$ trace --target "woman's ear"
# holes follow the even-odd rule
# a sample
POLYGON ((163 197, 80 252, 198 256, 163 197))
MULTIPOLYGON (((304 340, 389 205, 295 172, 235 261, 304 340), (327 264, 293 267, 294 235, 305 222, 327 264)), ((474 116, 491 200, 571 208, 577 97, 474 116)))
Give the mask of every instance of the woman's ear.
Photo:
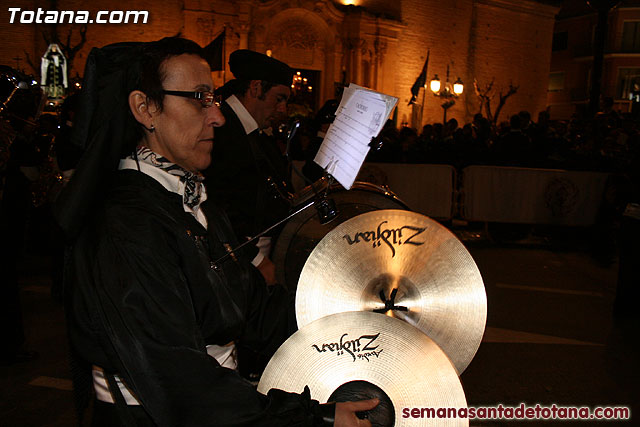
POLYGON ((150 108, 149 102, 146 95, 142 91, 137 90, 130 92, 128 99, 129 107, 135 119, 148 130, 153 129, 153 115, 154 109, 150 108))

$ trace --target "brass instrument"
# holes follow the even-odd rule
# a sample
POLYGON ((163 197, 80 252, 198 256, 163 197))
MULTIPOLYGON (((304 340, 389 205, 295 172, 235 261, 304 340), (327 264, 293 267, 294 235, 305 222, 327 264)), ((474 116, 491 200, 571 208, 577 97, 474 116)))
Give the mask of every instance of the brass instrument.
POLYGON ((45 100, 44 94, 37 83, 32 77, 10 67, 6 66, 0 66, 0 171, 4 171, 9 160, 10 154, 10 148, 17 135, 25 126, 35 127, 37 119, 42 111, 45 100))

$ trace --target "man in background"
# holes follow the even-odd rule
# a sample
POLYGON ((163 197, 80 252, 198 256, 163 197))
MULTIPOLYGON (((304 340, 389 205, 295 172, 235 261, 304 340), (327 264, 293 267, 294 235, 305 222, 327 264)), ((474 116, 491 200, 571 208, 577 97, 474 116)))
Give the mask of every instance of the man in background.
MULTIPOLYGON (((237 50, 230 55, 229 63, 231 71, 236 79, 229 82, 219 91, 226 100, 220 106, 227 122, 217 132, 213 149, 211 166, 204 172, 206 186, 212 198, 216 199, 227 212, 233 227, 240 238, 253 237, 284 218, 290 210, 287 164, 275 142, 266 131, 273 129, 286 118, 286 110, 294 71, 286 64, 268 56, 249 50, 237 50)), ((250 254, 253 265, 259 269, 268 284, 275 284, 275 268, 269 257, 274 233, 258 238, 255 248, 250 254)))

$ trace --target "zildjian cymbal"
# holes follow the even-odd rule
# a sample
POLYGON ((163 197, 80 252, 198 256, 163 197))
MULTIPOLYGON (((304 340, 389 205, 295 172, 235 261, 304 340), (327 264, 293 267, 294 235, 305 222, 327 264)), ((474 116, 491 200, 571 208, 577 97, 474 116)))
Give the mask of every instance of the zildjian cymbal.
POLYGON ((423 426, 468 426, 468 420, 460 418, 439 418, 422 411, 422 407, 434 411, 467 407, 463 389, 454 366, 439 346, 419 330, 395 318, 372 312, 345 312, 324 317, 306 325, 290 337, 278 350, 271 359, 262 375, 258 388, 261 393, 267 393, 269 389, 276 388, 292 392, 302 392, 308 385, 312 398, 322 403, 333 401, 361 400, 377 397, 381 403, 365 415, 373 425, 383 426, 400 425, 423 426))
POLYGON ((436 342, 451 359, 459 374, 464 371, 476 353, 483 335, 486 321, 486 295, 481 275, 470 254, 463 245, 449 230, 427 217, 413 212, 401 210, 379 210, 362 214, 344 222, 327 234, 313 250, 305 264, 298 283, 296 299, 296 316, 299 327, 330 314, 348 311, 376 311, 401 319, 418 328, 436 342))

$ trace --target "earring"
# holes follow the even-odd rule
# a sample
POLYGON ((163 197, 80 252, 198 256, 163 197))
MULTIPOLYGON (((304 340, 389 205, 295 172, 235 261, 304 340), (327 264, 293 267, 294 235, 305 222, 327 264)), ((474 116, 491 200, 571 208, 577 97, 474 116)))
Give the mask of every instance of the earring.
POLYGON ((150 128, 146 128, 145 126, 145 129, 151 133, 153 133, 155 130, 155 128, 153 124, 152 123, 150 128))

